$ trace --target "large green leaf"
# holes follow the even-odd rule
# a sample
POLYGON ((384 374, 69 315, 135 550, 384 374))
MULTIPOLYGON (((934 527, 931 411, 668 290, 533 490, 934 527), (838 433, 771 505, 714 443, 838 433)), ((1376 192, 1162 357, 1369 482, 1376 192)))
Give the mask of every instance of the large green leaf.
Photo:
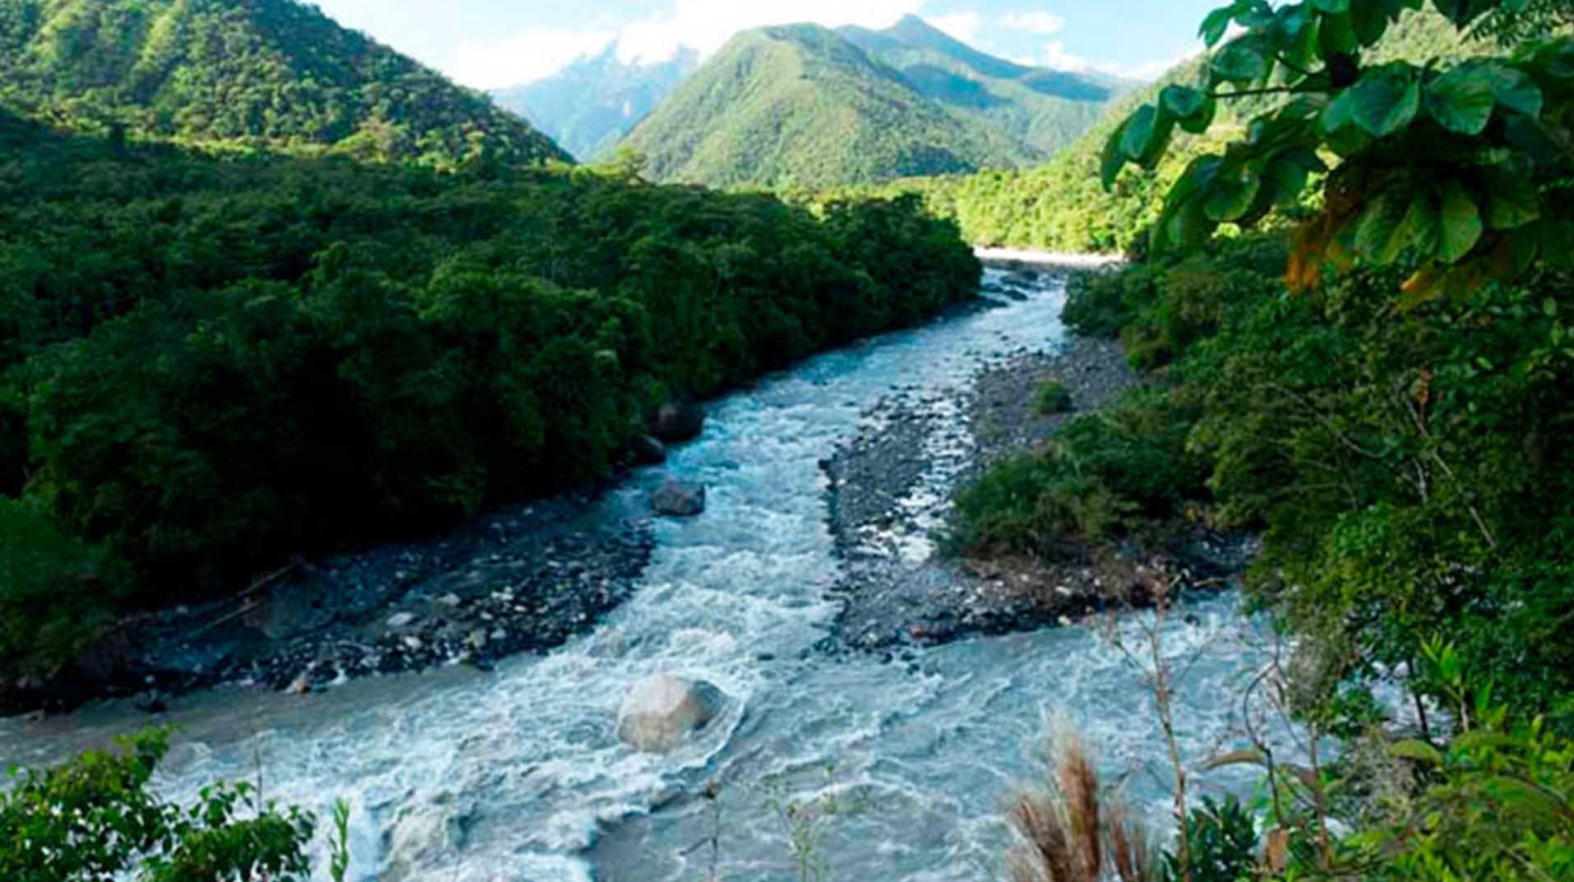
POLYGON ((1238 39, 1228 44, 1216 54, 1211 63, 1212 70, 1216 76, 1225 81, 1238 84, 1251 84, 1266 77, 1270 68, 1269 60, 1254 41, 1238 39))
POLYGON ((1488 83, 1498 104, 1508 109, 1533 117, 1540 117, 1544 104, 1543 93, 1532 78, 1522 70, 1495 63, 1485 63, 1471 67, 1477 76, 1488 83))
POLYGON ((1209 48, 1216 46, 1226 33, 1233 19, 1235 10, 1231 7, 1213 10, 1205 18, 1199 30, 1199 35, 1209 48))
POLYGON ((1399 193, 1387 193, 1370 205, 1358 223, 1355 239, 1356 252, 1374 262, 1381 264, 1392 264, 1412 242, 1416 230, 1413 224, 1425 214, 1411 210, 1414 201, 1399 193))
POLYGON ((1352 27, 1357 40, 1363 46, 1372 46, 1380 40, 1392 20, 1388 4, 1382 0, 1359 0, 1351 4, 1350 11, 1352 19, 1352 27))
POLYGON ((1407 127, 1416 116, 1420 103, 1420 82, 1408 67, 1402 66, 1368 74, 1349 90, 1347 97, 1352 102, 1348 111, 1354 122, 1370 135, 1377 138, 1387 137, 1407 127))
POLYGON ((1156 106, 1144 105, 1129 117, 1125 124, 1121 142, 1124 155, 1133 160, 1139 161, 1148 153, 1151 144, 1155 138, 1159 128, 1160 112, 1156 106))
POLYGON ((1495 230, 1505 230, 1516 229, 1537 220, 1541 215, 1539 194, 1535 186, 1523 176, 1514 174, 1505 170, 1493 170, 1484 175, 1486 187, 1486 221, 1489 228, 1495 230))
POLYGON ((1248 166, 1238 165, 1223 170, 1215 177, 1209 186, 1204 202, 1204 209, 1208 219, 1217 222, 1236 221, 1246 214, 1256 201, 1262 184, 1262 177, 1248 166))
POLYGON ((1438 256, 1444 263, 1456 263, 1467 255, 1480 240, 1484 232, 1484 226, 1479 209, 1474 199, 1458 181, 1448 181, 1441 187, 1440 229, 1438 256))
POLYGON ((1459 67, 1442 74, 1426 86, 1425 103, 1430 116, 1448 131, 1474 136, 1483 132, 1491 119, 1495 104, 1495 97, 1492 83, 1472 67, 1459 67))
POLYGON ((1203 133, 1211 126, 1216 112, 1217 104, 1210 96, 1200 90, 1183 86, 1173 85, 1165 88, 1160 94, 1160 103, 1163 108, 1176 118, 1181 128, 1190 133, 1197 134, 1203 133))
POLYGON ((1325 57, 1352 52, 1357 48, 1358 43, 1349 10, 1337 13, 1325 13, 1318 30, 1318 48, 1325 57))
POLYGON ((1127 125, 1124 121, 1111 135, 1107 140, 1101 158, 1101 178, 1103 186, 1107 190, 1113 188, 1127 160, 1124 150, 1124 138, 1127 125))

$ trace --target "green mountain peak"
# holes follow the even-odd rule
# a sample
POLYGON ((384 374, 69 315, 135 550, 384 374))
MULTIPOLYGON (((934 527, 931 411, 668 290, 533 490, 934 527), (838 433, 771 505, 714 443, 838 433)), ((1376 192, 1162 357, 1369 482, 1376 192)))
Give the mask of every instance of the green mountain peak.
POLYGON ((833 30, 809 24, 766 27, 739 34, 695 73, 629 135, 625 144, 649 156, 649 172, 658 179, 720 185, 827 186, 919 175, 962 173, 993 167, 1018 167, 1042 162, 1093 124, 1120 90, 1094 78, 1022 66, 970 48, 915 16, 881 32, 856 27, 833 30))
POLYGON ((87 132, 123 132, 135 137, 306 152, 332 150, 374 160, 416 160, 443 167, 480 157, 523 163, 569 159, 560 148, 521 120, 496 108, 484 96, 456 86, 432 71, 357 32, 341 27, 313 6, 290 0, 8 0, 0 5, 0 104, 59 126, 87 132))

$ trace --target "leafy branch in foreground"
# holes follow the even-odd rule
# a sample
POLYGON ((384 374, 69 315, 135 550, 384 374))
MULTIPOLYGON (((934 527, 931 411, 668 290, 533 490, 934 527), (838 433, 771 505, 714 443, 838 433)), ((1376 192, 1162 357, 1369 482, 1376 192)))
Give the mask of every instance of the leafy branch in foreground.
POLYGON ((1314 287, 1326 262, 1339 267, 1401 265, 1412 273, 1403 288, 1410 304, 1471 291, 1488 279, 1517 277, 1539 259, 1561 267, 1574 252, 1574 205, 1561 184, 1574 170, 1574 38, 1546 39, 1548 27, 1523 27, 1509 49, 1449 64, 1412 60, 1377 63, 1372 51, 1404 14, 1431 6, 1461 33, 1479 27, 1510 36, 1525 15, 1546 23, 1549 4, 1518 0, 1320 0, 1272 5, 1264 0, 1238 0, 1208 15, 1200 32, 1213 52, 1196 86, 1171 85, 1129 117, 1107 141, 1101 175, 1108 188, 1129 162, 1151 169, 1165 155, 1177 130, 1199 134, 1211 128, 1220 101, 1271 93, 1286 99, 1248 124, 1245 137, 1229 144, 1223 154, 1198 157, 1171 189, 1149 241, 1154 251, 1199 245, 1224 224, 1251 226, 1281 207, 1298 205, 1316 180, 1322 180, 1321 208, 1297 233, 1287 273, 1293 288, 1314 287), (1241 33, 1224 41, 1232 25, 1241 33))
MULTIPOLYGON (((196 803, 184 808, 161 801, 148 789, 155 769, 168 751, 168 731, 154 730, 120 741, 118 752, 89 752, 56 768, 32 771, 9 770, 9 782, 0 795, 0 877, 11 882, 99 882, 113 878, 146 882, 289 882, 308 878, 310 867, 305 852, 316 821, 310 813, 265 802, 256 788, 246 783, 205 787, 196 803)), ((342 879, 348 864, 346 840, 347 809, 341 809, 339 842, 333 864, 334 879, 342 879)))

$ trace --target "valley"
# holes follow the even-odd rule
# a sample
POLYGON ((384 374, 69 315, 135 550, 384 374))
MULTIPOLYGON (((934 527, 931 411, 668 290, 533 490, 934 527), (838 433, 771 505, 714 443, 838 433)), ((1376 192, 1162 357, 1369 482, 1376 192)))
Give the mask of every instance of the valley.
POLYGON ((1139 3, 588 0, 576 6, 469 0, 0 0, 0 878, 10 882, 821 882, 844 878, 917 882, 1540 882, 1574 877, 1574 452, 1574 248, 1574 8, 1564 0, 1336 0, 1139 3))

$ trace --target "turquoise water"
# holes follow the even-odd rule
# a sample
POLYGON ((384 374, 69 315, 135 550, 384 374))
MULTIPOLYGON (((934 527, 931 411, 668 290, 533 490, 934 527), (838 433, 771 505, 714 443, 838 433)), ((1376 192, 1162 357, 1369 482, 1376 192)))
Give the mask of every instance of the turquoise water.
MULTIPOLYGON (((665 470, 710 487, 710 511, 697 520, 656 524, 656 554, 636 596, 588 635, 544 657, 512 658, 488 676, 462 669, 354 682, 308 698, 227 689, 178 701, 169 719, 182 728, 159 786, 178 796, 215 777, 262 779, 267 796, 323 809, 341 795, 354 804, 353 878, 458 882, 553 882, 588 879, 657 882, 706 879, 712 861, 707 805, 692 797, 713 779, 721 789, 720 879, 768 882, 795 878, 783 821, 771 803, 834 794, 848 811, 825 823, 818 848, 836 879, 975 880, 1003 878, 1002 800, 1012 787, 1035 774, 1047 727, 1057 720, 1075 723, 1096 750, 1108 781, 1122 783, 1131 801, 1161 820, 1166 806, 1164 753, 1141 670, 1106 637, 1081 628, 967 641, 920 653, 916 669, 867 657, 836 658, 812 651, 837 611, 824 594, 837 580, 820 461, 859 429, 861 412, 898 387, 929 392, 958 388, 985 363, 1023 348, 1052 349, 1062 343, 1063 286, 1048 280, 1036 295, 824 356, 719 403, 703 439, 677 452, 665 470), (709 679, 733 698, 733 711, 691 744, 669 756, 634 755, 616 740, 612 721, 628 686, 658 671, 709 679)), ((1228 594, 1192 609, 1195 623, 1172 622, 1165 649, 1186 672, 1178 702, 1183 746, 1193 761, 1238 742, 1234 718, 1244 674, 1261 658, 1257 633, 1228 594)), ((0 721, 0 762, 41 763, 147 723, 146 718, 114 703, 45 722, 0 721)), ((604 502, 613 517, 637 507, 660 473, 635 474, 604 502)), ((921 493, 944 496, 947 470, 938 469, 921 493)), ((1115 624, 1130 643, 1140 636, 1140 617, 1115 624)), ((1203 787, 1240 788, 1240 778, 1204 776, 1203 787)))

